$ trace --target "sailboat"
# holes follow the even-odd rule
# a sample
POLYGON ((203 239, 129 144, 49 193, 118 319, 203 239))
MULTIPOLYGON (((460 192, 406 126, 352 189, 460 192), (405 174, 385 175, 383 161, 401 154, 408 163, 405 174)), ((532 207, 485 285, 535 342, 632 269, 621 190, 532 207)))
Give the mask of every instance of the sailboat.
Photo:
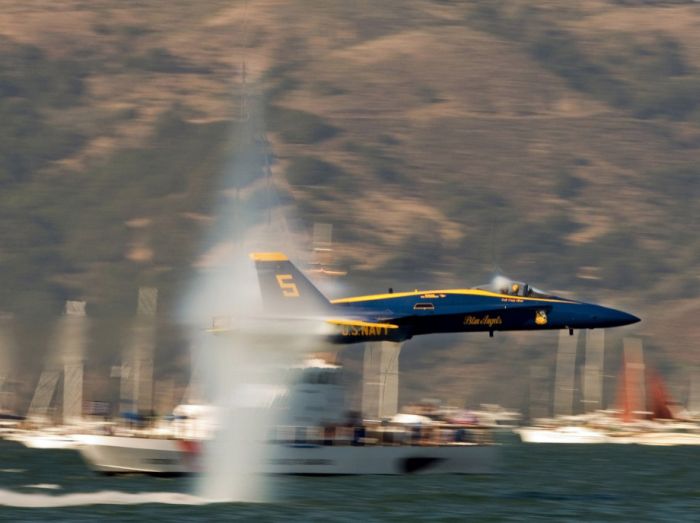
MULTIPOLYGON (((553 418, 536 420, 534 426, 521 428, 516 430, 523 442, 532 443, 610 443, 667 446, 700 444, 700 424, 691 420, 688 412, 671 398, 660 375, 645 364, 641 338, 624 338, 624 358, 619 383, 617 409, 596 411, 578 415, 558 415, 553 418)), ((602 395, 597 391, 598 405, 602 395)), ((568 371, 569 381, 574 372, 568 371)), ((593 403, 589 398, 585 404, 593 403)))
POLYGON ((641 361, 629 362, 626 358, 622 373, 618 395, 620 407, 617 423, 610 423, 608 434, 610 443, 636 444, 660 446, 691 445, 700 445, 700 425, 690 420, 686 410, 671 398, 660 375, 652 369, 646 367, 641 361))

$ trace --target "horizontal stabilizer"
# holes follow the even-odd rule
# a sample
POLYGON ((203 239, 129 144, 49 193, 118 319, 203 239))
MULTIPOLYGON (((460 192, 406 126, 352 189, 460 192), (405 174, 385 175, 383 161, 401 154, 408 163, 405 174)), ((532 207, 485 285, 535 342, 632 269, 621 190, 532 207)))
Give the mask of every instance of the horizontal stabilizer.
POLYGON ((250 257, 253 261, 260 262, 285 261, 289 261, 287 256, 283 253, 279 252, 253 252, 255 253, 250 253, 250 257))
POLYGON ((371 327, 389 329, 396 329, 400 327, 394 324, 384 323, 369 322, 357 320, 345 319, 332 318, 330 319, 325 319, 326 322, 334 325, 356 327, 371 327))
POLYGON ((213 334, 221 334, 230 333, 234 331, 234 329, 229 327, 221 327, 217 328, 213 328, 205 329, 205 332, 213 334))

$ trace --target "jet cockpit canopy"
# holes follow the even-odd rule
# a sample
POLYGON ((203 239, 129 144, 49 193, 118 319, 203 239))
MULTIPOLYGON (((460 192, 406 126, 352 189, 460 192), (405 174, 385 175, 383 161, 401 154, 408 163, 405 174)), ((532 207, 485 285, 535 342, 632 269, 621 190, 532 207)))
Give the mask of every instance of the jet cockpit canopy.
POLYGON ((513 296, 541 298, 558 298, 552 294, 534 287, 524 282, 514 280, 498 275, 490 283, 477 287, 477 289, 490 291, 491 292, 513 296))

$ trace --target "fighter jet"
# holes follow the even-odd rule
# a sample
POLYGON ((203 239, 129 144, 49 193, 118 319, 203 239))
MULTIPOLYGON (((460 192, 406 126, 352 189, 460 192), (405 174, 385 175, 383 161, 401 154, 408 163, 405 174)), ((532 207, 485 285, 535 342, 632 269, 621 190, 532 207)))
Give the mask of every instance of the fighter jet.
POLYGON ((547 293, 523 283, 500 277, 488 285, 475 288, 394 292, 329 300, 295 267, 283 253, 251 253, 256 266, 264 307, 269 314, 291 317, 316 318, 333 327, 327 341, 338 344, 347 344, 371 341, 386 341, 401 342, 414 336, 437 333, 472 332, 488 332, 491 337, 498 331, 532 331, 566 329, 572 334, 574 329, 606 328, 631 324, 641 321, 636 316, 616 309, 564 298, 547 293))

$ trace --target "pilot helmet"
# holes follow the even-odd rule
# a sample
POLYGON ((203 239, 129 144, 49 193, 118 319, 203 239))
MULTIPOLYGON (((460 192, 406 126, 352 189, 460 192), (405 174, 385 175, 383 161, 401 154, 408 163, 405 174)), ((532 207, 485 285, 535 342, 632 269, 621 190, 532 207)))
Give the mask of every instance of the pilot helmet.
POLYGON ((513 283, 511 286, 512 295, 513 294, 518 294, 520 287, 518 283, 513 283))

